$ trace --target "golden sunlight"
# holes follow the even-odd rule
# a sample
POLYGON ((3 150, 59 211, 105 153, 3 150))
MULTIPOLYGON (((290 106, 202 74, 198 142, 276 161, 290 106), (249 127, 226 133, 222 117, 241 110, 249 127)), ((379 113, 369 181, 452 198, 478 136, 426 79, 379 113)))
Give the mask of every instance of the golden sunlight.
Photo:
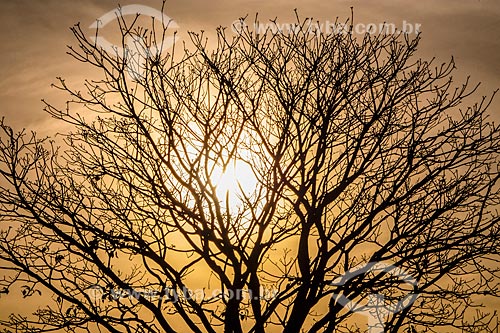
POLYGON ((236 209, 245 201, 245 196, 250 197, 256 188, 257 184, 257 179, 250 166, 246 163, 240 160, 236 160, 228 164, 224 170, 222 166, 215 166, 212 176, 212 182, 216 187, 217 195, 224 205, 226 204, 226 196, 228 196, 229 202, 229 208, 236 209))

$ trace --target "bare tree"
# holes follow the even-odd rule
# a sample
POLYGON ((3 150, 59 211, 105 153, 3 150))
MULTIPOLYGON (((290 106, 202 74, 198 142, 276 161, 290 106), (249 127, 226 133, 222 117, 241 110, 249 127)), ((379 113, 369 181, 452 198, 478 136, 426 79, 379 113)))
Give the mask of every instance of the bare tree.
POLYGON ((77 91, 61 78, 56 87, 71 94, 66 108, 46 103, 46 112, 73 129, 58 143, 1 124, 0 171, 2 177, 0 255, 4 272, 1 287, 4 293, 20 288, 25 297, 41 294, 46 305, 32 314, 12 315, 1 322, 6 331, 46 332, 55 330, 99 332, 349 332, 366 330, 366 320, 357 325, 360 310, 377 309, 379 331, 403 332, 451 330, 490 331, 492 314, 473 312, 481 295, 498 296, 500 229, 498 212, 500 128, 488 120, 486 110, 492 99, 485 97, 470 106, 461 104, 477 90, 467 82, 455 87, 451 74, 455 68, 454 61, 436 66, 415 56, 419 39, 400 33, 357 36, 351 30, 326 33, 314 29, 314 21, 297 19, 296 29, 286 34, 270 27, 265 33, 243 28, 233 35, 221 27, 214 46, 207 42, 203 34, 190 33, 190 44, 179 51, 180 42, 169 52, 160 53, 168 24, 146 31, 119 17, 123 45, 114 51, 103 49, 77 26, 72 29, 78 45, 69 52, 75 59, 101 71, 99 79, 85 81, 85 90, 77 91), (219 176, 231 167, 251 169, 256 185, 249 190, 241 185, 221 193, 219 176))

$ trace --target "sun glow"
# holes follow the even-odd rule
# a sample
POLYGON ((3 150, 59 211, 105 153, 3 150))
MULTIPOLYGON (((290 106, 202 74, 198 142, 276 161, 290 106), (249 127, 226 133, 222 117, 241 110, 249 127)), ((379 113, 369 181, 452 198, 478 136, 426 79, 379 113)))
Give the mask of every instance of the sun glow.
POLYGON ((225 170, 221 167, 216 167, 212 175, 212 181, 216 188, 216 193, 224 206, 226 203, 226 197, 228 197, 230 208, 239 208, 245 200, 244 197, 250 197, 255 190, 257 185, 257 179, 251 167, 246 163, 240 160, 236 160, 228 164, 225 170))

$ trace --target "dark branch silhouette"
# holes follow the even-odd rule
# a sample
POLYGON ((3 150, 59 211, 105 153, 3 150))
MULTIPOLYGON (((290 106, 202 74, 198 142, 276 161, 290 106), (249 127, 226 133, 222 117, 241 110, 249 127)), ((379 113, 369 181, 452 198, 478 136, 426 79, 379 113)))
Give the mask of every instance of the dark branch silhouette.
POLYGON ((412 294, 419 296, 381 318, 384 332, 413 332, 461 329, 484 332, 492 329, 492 314, 475 311, 477 296, 498 296, 500 228, 498 211, 500 128, 488 120, 486 111, 492 99, 484 97, 474 104, 468 101, 478 88, 466 82, 455 87, 452 77, 454 61, 437 65, 414 56, 421 36, 413 38, 402 33, 357 36, 351 32, 328 34, 309 30, 310 20, 299 20, 294 33, 256 32, 246 28, 233 35, 221 28, 213 45, 201 34, 194 33, 181 51, 179 42, 168 52, 151 52, 162 48, 168 24, 147 31, 119 17, 123 45, 114 52, 102 48, 76 25, 72 30, 78 44, 68 54, 102 73, 98 79, 85 81, 82 92, 61 79, 55 86, 71 95, 65 108, 46 103, 46 112, 71 129, 57 143, 23 131, 15 132, 2 121, 0 139, 0 259, 4 274, 0 287, 3 294, 20 287, 25 298, 42 294, 47 305, 31 314, 12 315, 1 322, 7 332, 89 331, 128 332, 351 332, 365 330, 366 324, 354 321, 356 309, 346 307, 342 300, 369 307, 376 294, 384 309, 412 294), (216 174, 233 166, 251 169, 257 184, 249 191, 242 186, 221 194, 216 174), (355 270, 371 263, 390 263, 418 282, 411 285, 389 270, 355 270))

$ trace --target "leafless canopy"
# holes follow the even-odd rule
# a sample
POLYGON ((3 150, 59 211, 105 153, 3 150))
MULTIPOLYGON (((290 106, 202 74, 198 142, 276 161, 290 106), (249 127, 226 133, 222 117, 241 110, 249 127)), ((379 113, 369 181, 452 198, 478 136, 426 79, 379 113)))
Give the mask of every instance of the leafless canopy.
POLYGON ((473 104, 465 100, 477 90, 467 82, 456 86, 450 75, 456 69, 453 61, 439 65, 414 57, 420 37, 397 34, 357 35, 349 31, 326 33, 311 29, 312 20, 299 20, 293 32, 218 29, 215 43, 208 42, 203 34, 190 33, 190 41, 163 52, 168 23, 147 31, 119 17, 123 45, 115 50, 103 49, 77 25, 72 30, 78 44, 68 52, 76 59, 101 72, 98 79, 86 81, 81 92, 60 79, 56 87, 70 94, 66 108, 46 103, 46 111, 68 128, 63 140, 55 142, 11 129, 2 120, 0 140, 0 259, 3 270, 1 285, 5 299, 20 291, 24 297, 43 304, 34 314, 16 314, 2 320, 7 331, 46 332, 56 330, 81 332, 342 332, 365 331, 367 318, 344 306, 346 298, 366 309, 377 295, 379 309, 398 303, 404 305, 378 319, 386 332, 451 330, 488 331, 492 316, 473 309, 482 295, 498 295, 500 228, 498 211, 500 128, 489 121, 485 112, 492 99, 484 98, 473 104), (242 185, 221 194, 217 175, 235 165, 252 171, 256 184, 249 190, 242 185), (362 269, 373 263, 390 263, 389 269, 362 269), (396 268, 417 283, 410 283, 394 273, 396 268), (403 304, 409 293, 419 296, 403 304))

